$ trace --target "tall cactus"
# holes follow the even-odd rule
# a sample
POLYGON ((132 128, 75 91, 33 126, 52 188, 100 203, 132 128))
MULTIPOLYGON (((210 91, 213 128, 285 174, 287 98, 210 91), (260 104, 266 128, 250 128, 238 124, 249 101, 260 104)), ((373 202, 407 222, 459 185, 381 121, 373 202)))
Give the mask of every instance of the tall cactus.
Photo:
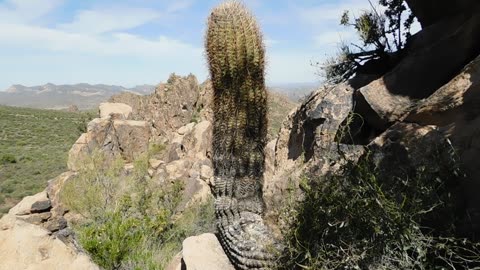
POLYGON ((261 217, 263 210, 262 190, 264 166, 264 148, 266 143, 267 125, 267 96, 264 79, 265 53, 261 32, 254 18, 240 2, 228 1, 215 8, 208 19, 208 28, 206 36, 206 49, 211 79, 214 91, 213 160, 215 183, 215 204, 220 242, 232 262, 240 269, 262 269, 272 265, 273 257, 267 250, 273 245, 272 238, 261 217))

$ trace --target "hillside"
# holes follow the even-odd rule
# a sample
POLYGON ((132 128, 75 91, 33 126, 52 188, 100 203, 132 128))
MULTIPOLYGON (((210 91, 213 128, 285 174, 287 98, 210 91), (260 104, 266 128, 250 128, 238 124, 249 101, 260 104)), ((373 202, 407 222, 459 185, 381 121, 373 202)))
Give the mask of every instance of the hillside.
POLYGON ((47 109, 65 109, 72 105, 76 105, 79 109, 83 110, 94 109, 102 102, 106 100, 115 94, 122 92, 129 92, 141 95, 149 94, 153 92, 155 86, 151 85, 140 85, 132 88, 128 88, 120 86, 100 84, 93 85, 84 83, 69 85, 57 85, 49 83, 44 85, 28 87, 21 85, 13 85, 4 91, 0 91, 0 105, 47 109))
POLYGON ((283 121, 287 115, 297 104, 290 99, 285 95, 274 91, 270 91, 268 97, 268 116, 269 122, 268 131, 270 138, 274 138, 278 132, 280 128, 283 121))
MULTIPOLYGON (((23 197, 37 192, 44 188, 46 182, 66 170, 66 161, 68 151, 81 133, 86 120, 93 117, 93 112, 82 112, 76 113, 54 110, 46 110, 14 107, 0 106, 0 213, 4 213, 23 197)), ((278 131, 285 116, 291 111, 295 104, 282 94, 271 93, 269 97, 269 136, 273 137, 278 131)), ((98 102, 104 101, 99 98, 98 102)), ((19 89, 23 92, 27 90, 19 89)))
POLYGON ((42 190, 48 180, 65 171, 66 167, 67 152, 82 132, 82 127, 88 117, 88 113, 73 113, 69 112, 0 106, 0 215, 18 202, 22 197, 36 193, 42 190))

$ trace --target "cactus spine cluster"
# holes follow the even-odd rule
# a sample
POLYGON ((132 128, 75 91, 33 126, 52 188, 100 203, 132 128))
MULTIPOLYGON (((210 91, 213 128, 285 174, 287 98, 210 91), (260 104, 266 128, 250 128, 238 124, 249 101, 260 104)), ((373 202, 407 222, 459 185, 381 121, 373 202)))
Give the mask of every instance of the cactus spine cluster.
POLYGON ((220 158, 219 162, 223 164, 228 160, 242 163, 236 165, 240 169, 236 176, 262 176, 264 163, 263 152, 267 131, 267 99, 264 80, 264 51, 261 32, 253 17, 239 2, 229 1, 214 9, 208 21, 208 30, 206 40, 206 48, 209 66, 214 92, 214 144, 215 156, 220 158))
POLYGON ((220 243, 236 267, 242 269, 263 269, 272 265, 273 257, 268 251, 272 238, 261 217, 263 210, 262 190, 264 166, 264 150, 267 132, 267 96, 264 77, 265 53, 261 32, 254 18, 240 2, 228 1, 215 8, 209 17, 205 43, 210 74, 214 92, 214 116, 212 148, 215 183, 215 203, 220 243))

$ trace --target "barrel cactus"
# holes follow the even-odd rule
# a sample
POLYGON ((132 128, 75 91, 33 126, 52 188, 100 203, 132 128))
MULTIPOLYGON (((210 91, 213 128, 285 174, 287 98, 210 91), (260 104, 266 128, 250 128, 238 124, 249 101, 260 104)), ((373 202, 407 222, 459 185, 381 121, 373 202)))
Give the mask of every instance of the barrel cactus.
POLYGON ((270 248, 276 245, 262 219, 264 204, 262 198, 262 190, 264 166, 264 150, 267 132, 267 95, 264 78, 265 70, 265 51, 261 32, 255 19, 243 5, 236 1, 227 1, 214 8, 209 18, 205 44, 209 69, 214 92, 213 110, 214 116, 212 149, 215 184, 215 204, 220 242, 232 262, 240 269, 262 269, 272 266, 274 257, 270 248))

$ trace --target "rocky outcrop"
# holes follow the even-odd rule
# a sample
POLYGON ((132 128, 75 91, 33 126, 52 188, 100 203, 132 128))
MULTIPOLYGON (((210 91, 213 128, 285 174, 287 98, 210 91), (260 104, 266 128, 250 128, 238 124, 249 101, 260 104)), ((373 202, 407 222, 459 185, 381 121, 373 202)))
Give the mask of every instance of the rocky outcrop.
POLYGON ((337 168, 347 159, 357 159, 363 152, 364 147, 343 143, 344 138, 348 139, 353 136, 347 125, 354 120, 352 114, 354 89, 347 83, 329 87, 325 87, 314 92, 293 112, 285 120, 276 141, 269 143, 267 149, 272 152, 267 157, 267 166, 273 167, 265 173, 265 181, 263 189, 263 197, 267 208, 266 215, 271 226, 278 230, 276 217, 283 201, 288 197, 287 193, 291 191, 292 187, 299 191, 295 196, 302 197, 299 188, 301 176, 304 170, 311 170, 320 175, 333 172, 337 168))
MULTIPOLYGON (((270 173, 265 173, 264 197, 267 207, 268 224, 274 228, 278 228, 279 224, 277 209, 281 208, 288 194, 293 191, 295 198, 302 200, 302 191, 298 182, 303 175, 312 173, 321 179, 322 175, 335 173, 343 160, 355 161, 366 157, 363 153, 368 152, 375 162, 376 167, 389 178, 415 169, 424 168, 431 174, 446 181, 454 166, 460 166, 467 176, 457 185, 446 185, 453 194, 458 194, 456 214, 459 221, 456 233, 474 239, 480 238, 480 200, 477 194, 480 189, 480 170, 477 163, 480 153, 480 91, 480 57, 473 57, 470 62, 458 71, 451 70, 455 75, 448 81, 440 83, 443 79, 426 77, 422 85, 433 84, 424 98, 408 99, 409 91, 416 87, 417 81, 408 79, 408 66, 393 70, 385 76, 395 78, 400 75, 405 76, 404 88, 394 88, 402 83, 392 84, 393 89, 398 90, 397 95, 393 95, 389 85, 383 82, 384 78, 372 82, 363 87, 354 87, 349 83, 317 91, 292 113, 284 123, 278 139, 267 148, 275 150, 273 155, 266 156, 275 161, 270 173), (384 115, 386 120, 379 125, 378 119, 357 108, 365 102, 372 108, 377 108, 375 115, 384 115), (408 100, 408 106, 396 107, 383 99, 386 92, 395 102, 403 99, 408 100), (370 91, 371 98, 366 102, 362 94, 370 91), (338 110, 330 109, 338 106, 338 110)), ((431 226, 441 226, 442 222, 437 220, 431 226)), ((412 62, 408 65, 423 65, 412 62)), ((267 164, 273 163, 267 160, 267 164)))
POLYGON ((424 28, 437 22, 443 19, 454 16, 463 12, 468 12, 478 4, 478 1, 474 0, 459 0, 455 1, 443 0, 405 0, 412 11, 416 16, 418 20, 424 28))
POLYGON ((128 162, 132 161, 143 153, 147 152, 150 139, 150 129, 149 125, 146 121, 124 120, 116 120, 109 118, 98 118, 91 121, 87 127, 87 132, 81 135, 69 152, 68 167, 71 170, 78 170, 78 167, 85 155, 90 155, 95 149, 100 150, 108 156, 114 157, 119 155, 128 162))
POLYGON ((65 173, 49 182, 49 186, 46 190, 35 195, 26 197, 14 207, 4 216, 0 220, 0 269, 10 270, 11 269, 57 269, 96 270, 100 268, 94 264, 88 256, 82 252, 78 245, 72 232, 67 226, 67 221, 64 216, 65 210, 59 202, 59 188, 74 175, 71 173, 65 173))
POLYGON ((101 103, 99 106, 99 112, 100 118, 108 118, 112 117, 113 118, 125 120, 129 119, 132 113, 132 107, 126 104, 120 103, 113 103, 107 102, 105 103, 101 103))
POLYGON ((169 137, 171 132, 173 132, 192 121, 199 121, 201 117, 199 113, 206 105, 207 99, 204 98, 206 90, 205 85, 200 85, 194 75, 189 75, 185 77, 171 74, 166 83, 162 83, 157 86, 154 93, 148 96, 141 96, 130 93, 124 93, 110 97, 110 102, 121 103, 125 103, 132 107, 132 119, 146 121, 151 125, 151 133, 155 136, 160 136, 169 137))
POLYGON ((358 104, 355 111, 362 115, 373 127, 379 130, 384 130, 393 123, 416 107, 420 100, 428 97, 450 80, 469 62, 480 53, 480 7, 430 26, 412 37, 412 40, 407 48, 408 54, 395 68, 383 76, 358 90, 356 100, 358 104))

